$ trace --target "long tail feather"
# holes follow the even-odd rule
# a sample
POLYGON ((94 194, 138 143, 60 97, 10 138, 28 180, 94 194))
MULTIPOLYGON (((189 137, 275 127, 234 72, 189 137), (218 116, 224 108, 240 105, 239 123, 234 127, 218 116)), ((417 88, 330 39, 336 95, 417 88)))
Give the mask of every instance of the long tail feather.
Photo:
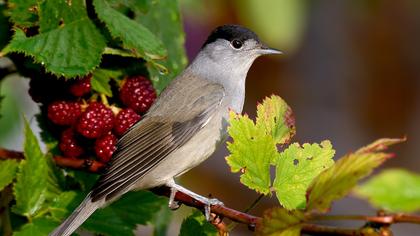
POLYGON ((100 207, 101 207, 101 202, 103 201, 92 202, 89 194, 85 199, 64 222, 51 233, 50 232, 49 236, 68 236, 72 234, 94 211, 100 207))

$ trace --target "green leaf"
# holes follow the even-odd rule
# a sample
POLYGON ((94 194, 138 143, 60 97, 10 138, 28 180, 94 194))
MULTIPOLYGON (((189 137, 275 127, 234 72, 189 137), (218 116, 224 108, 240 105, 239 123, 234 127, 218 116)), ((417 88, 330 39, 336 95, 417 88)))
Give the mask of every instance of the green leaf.
POLYGON ((25 216, 29 218, 33 216, 41 207, 46 198, 47 185, 48 179, 48 160, 41 150, 37 140, 30 127, 27 121, 25 119, 25 132, 24 153, 25 159, 20 162, 20 164, 16 182, 14 186, 14 193, 16 200, 16 204, 13 208, 14 212, 25 216))
POLYGON ((141 14, 142 12, 137 11, 136 21, 141 23, 147 27, 158 37, 162 40, 168 52, 168 56, 165 60, 160 62, 168 71, 165 75, 155 66, 149 66, 150 77, 156 90, 160 93, 170 82, 170 81, 182 71, 188 63, 184 47, 185 39, 178 1, 179 0, 159 0, 152 3, 147 12, 147 14, 141 14))
POLYGON ((371 173, 373 169, 377 167, 393 155, 383 152, 382 151, 390 145, 404 141, 404 139, 381 139, 369 145, 360 149, 354 153, 349 154, 339 160, 332 166, 320 174, 312 183, 308 191, 309 198, 308 196, 307 210, 317 210, 323 212, 327 211, 333 201, 343 197, 350 192, 352 188, 356 185, 358 181, 371 173))
POLYGON ((257 116, 256 123, 259 128, 264 129, 266 133, 272 135, 272 136, 277 144, 284 144, 289 142, 296 132, 295 124, 295 120, 291 109, 283 99, 278 96, 272 96, 264 99, 263 103, 257 106, 257 116))
POLYGON ((150 192, 144 191, 139 191, 137 192, 130 192, 126 194, 120 199, 109 206, 105 208, 97 210, 83 225, 83 228, 93 232, 108 235, 134 235, 133 232, 137 224, 146 224, 151 221, 155 214, 161 209, 162 205, 167 204, 167 198, 159 197, 150 192))
POLYGON ((0 161, 0 191, 2 191, 4 187, 5 187, 13 182, 13 180, 15 177, 19 164, 16 160, 8 159, 9 160, 4 160, 0 161))
POLYGON ((38 17, 37 16, 36 8, 37 6, 37 0, 9 0, 8 3, 9 9, 11 14, 10 15, 10 20, 13 22, 18 26, 25 27, 25 28, 30 27, 35 25, 38 17))
POLYGON ((180 231, 179 236, 214 236, 218 235, 216 228, 207 221, 201 212, 194 210, 194 212, 183 221, 180 231))
POLYGON ((292 144, 278 156, 276 167, 276 177, 273 184, 279 202, 287 209, 304 209, 306 200, 306 191, 310 184, 317 175, 334 164, 333 157, 335 153, 330 141, 324 141, 320 144, 310 144, 306 143, 301 146, 296 143, 292 144))
POLYGON ((153 227, 154 225, 154 230, 153 235, 156 236, 164 236, 168 235, 168 229, 173 215, 173 211, 165 204, 161 208, 156 214, 152 223, 153 227))
POLYGON ((148 29, 109 6, 105 0, 94 0, 93 3, 96 11, 100 20, 104 22, 109 30, 112 36, 120 39, 123 43, 124 48, 131 50, 135 54, 147 60, 158 59, 163 59, 166 55, 166 51, 161 41, 152 34, 148 29))
POLYGON ((232 173, 241 171, 240 181, 246 186, 259 192, 265 194, 269 194, 271 185, 270 176, 270 162, 278 155, 276 146, 273 138, 265 133, 265 130, 257 128, 253 121, 245 115, 240 115, 230 112, 230 115, 228 131, 234 142, 229 142, 227 147, 230 153, 230 154, 226 159, 228 164, 231 168, 232 173))
POLYGON ((289 211, 283 208, 274 208, 267 210, 264 214, 263 219, 261 225, 258 226, 256 230, 256 235, 263 236, 300 236, 300 233, 304 219, 304 214, 300 211, 289 211))
POLYGON ((99 178, 100 176, 99 174, 91 173, 79 170, 66 170, 66 172, 76 184, 80 187, 81 191, 88 192, 95 184, 99 178))
POLYGON ((74 77, 84 75, 90 72, 99 65, 102 53, 105 47, 105 42, 103 37, 89 18, 83 18, 79 20, 72 22, 61 27, 32 37, 26 37, 22 30, 16 29, 15 33, 11 42, 3 49, 2 53, 17 52, 33 57, 36 62, 42 64, 46 70, 59 76, 70 77, 74 77))
POLYGON ((111 78, 115 78, 119 77, 122 73, 118 71, 107 70, 103 69, 97 69, 92 73, 92 77, 91 82, 92 89, 99 93, 105 94, 107 96, 112 97, 112 92, 111 87, 109 83, 111 78))
POLYGON ((46 32, 55 29, 59 28, 59 27, 79 20, 83 18, 87 18, 85 3, 86 2, 82 0, 62 1, 55 1, 41 0, 39 4, 39 20, 40 32, 46 32))
POLYGON ((25 225, 18 231, 13 234, 13 236, 43 236, 47 235, 55 228, 59 225, 59 222, 57 222, 45 217, 41 218, 38 218, 32 221, 32 222, 25 225))
MULTIPOLYGON (((125 3, 128 7, 134 11, 140 11, 145 13, 148 12, 152 4, 156 4, 156 2, 156 1, 145 0, 126 0, 125 3)), ((160 1, 157 1, 158 3, 160 3, 160 1)))
POLYGON ((367 199, 375 207, 395 212, 412 212, 420 210, 420 175, 401 169, 389 169, 391 170, 386 170, 373 177, 361 186, 357 187, 355 192, 359 196, 367 199))
POLYGON ((71 191, 66 191, 68 192, 63 192, 55 198, 51 204, 50 205, 51 216, 58 221, 63 219, 72 212, 72 211, 82 199, 85 195, 81 192, 71 191))

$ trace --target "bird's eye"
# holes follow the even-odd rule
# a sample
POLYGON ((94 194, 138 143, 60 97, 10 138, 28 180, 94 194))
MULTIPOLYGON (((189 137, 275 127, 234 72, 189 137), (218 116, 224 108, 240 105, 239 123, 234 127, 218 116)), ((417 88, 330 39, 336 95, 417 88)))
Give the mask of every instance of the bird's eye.
POLYGON ((241 48, 243 44, 240 40, 235 39, 231 41, 232 48, 233 46, 235 49, 239 49, 241 48))

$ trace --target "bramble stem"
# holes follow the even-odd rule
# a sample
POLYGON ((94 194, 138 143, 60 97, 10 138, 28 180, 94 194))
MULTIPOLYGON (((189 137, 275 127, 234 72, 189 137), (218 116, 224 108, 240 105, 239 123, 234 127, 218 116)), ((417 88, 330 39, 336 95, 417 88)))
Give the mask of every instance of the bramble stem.
POLYGON ((347 220, 357 220, 375 223, 384 224, 405 223, 409 223, 420 224, 420 216, 416 215, 404 214, 399 213, 401 214, 381 215, 376 216, 354 215, 324 215, 312 214, 309 216, 310 220, 318 221, 322 221, 347 220))
MULTIPOLYGON (((105 164, 95 160, 87 159, 70 158, 66 157, 58 156, 54 156, 53 159, 58 166, 80 170, 85 170, 93 173, 97 173, 104 169, 106 165, 105 164)), ((3 159, 15 159, 19 160, 24 159, 24 156, 22 152, 8 150, 6 149, 0 148, 0 160, 3 159)))

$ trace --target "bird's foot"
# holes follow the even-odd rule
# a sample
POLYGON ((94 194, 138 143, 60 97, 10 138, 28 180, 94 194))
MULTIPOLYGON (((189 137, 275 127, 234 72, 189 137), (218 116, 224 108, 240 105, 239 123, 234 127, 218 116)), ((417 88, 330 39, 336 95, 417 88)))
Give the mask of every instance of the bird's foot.
POLYGON ((166 185, 171 188, 171 192, 169 200, 169 206, 171 209, 175 209, 179 208, 180 204, 176 201, 174 200, 175 196, 178 191, 183 193, 204 204, 204 213, 207 221, 211 221, 211 206, 218 205, 225 205, 220 200, 213 198, 208 198, 195 193, 177 184, 173 181, 172 181, 166 185))
POLYGON ((223 202, 222 202, 215 198, 206 198, 207 200, 207 202, 203 201, 205 204, 204 208, 205 212, 204 212, 206 220, 210 222, 211 220, 212 222, 211 215, 211 206, 216 205, 224 205, 223 202))
POLYGON ((176 189, 171 187, 171 191, 169 199, 168 206, 171 210, 176 210, 182 205, 177 201, 175 200, 175 196, 177 191, 176 189))

